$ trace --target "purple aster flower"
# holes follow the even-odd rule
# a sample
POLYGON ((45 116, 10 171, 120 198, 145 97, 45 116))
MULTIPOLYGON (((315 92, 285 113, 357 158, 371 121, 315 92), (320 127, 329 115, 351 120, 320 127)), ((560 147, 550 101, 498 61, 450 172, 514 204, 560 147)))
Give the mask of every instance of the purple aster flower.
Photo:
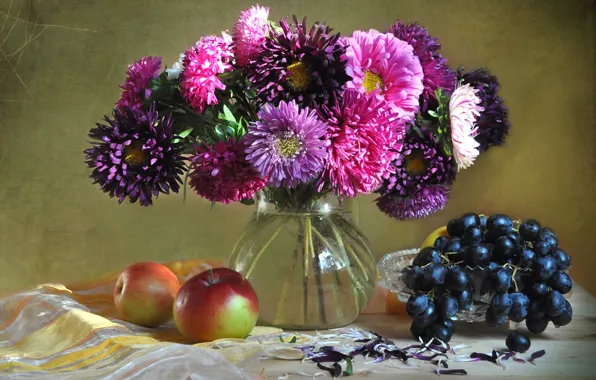
POLYGON ((423 81, 424 89, 422 95, 422 112, 428 108, 429 99, 436 99, 435 91, 441 87, 445 93, 451 94, 454 90, 456 83, 456 74, 447 63, 447 61, 439 52, 441 46, 434 37, 431 37, 426 29, 416 23, 407 24, 397 19, 395 24, 391 26, 391 32, 398 38, 406 42, 412 46, 414 50, 414 54, 419 58, 424 75, 423 81))
POLYGON ((464 84, 469 84, 478 91, 476 94, 481 100, 480 106, 484 109, 476 119, 477 133, 475 137, 476 141, 480 144, 478 148, 482 153, 492 146, 501 146, 504 142, 510 126, 508 118, 508 111, 503 102, 502 98, 497 95, 500 87, 497 77, 493 75, 485 68, 482 68, 463 74, 462 78, 464 84))
POLYGON ((118 203, 122 203, 127 196, 132 204, 139 200, 142 206, 152 205, 152 196, 156 197, 161 193, 178 192, 182 181, 180 177, 184 171, 183 157, 181 156, 182 146, 172 141, 174 136, 171 117, 160 117, 152 104, 148 110, 114 109, 112 118, 105 116, 106 124, 97 123, 97 127, 90 130, 89 135, 94 141, 91 148, 85 149, 86 162, 93 170, 90 176, 110 197, 118 197, 118 203))
POLYGON ((284 186, 292 188, 309 181, 321 172, 326 154, 326 148, 330 143, 325 137, 329 126, 317 118, 315 111, 307 108, 300 109, 295 101, 288 102, 281 101, 277 107, 266 105, 260 109, 258 116, 260 120, 251 124, 244 138, 246 145, 246 158, 260 174, 264 178, 269 178, 269 184, 276 187, 284 186))
POLYGON ((151 90, 149 87, 151 80, 159 77, 162 61, 162 57, 154 57, 148 56, 141 59, 130 64, 128 68, 126 81, 121 87, 123 91, 120 98, 117 103, 118 108, 124 110, 125 108, 140 109, 144 100, 149 98, 151 94, 151 90))
POLYGON ((378 192, 385 195, 389 193, 403 197, 413 194, 422 189, 432 185, 451 185, 455 179, 457 171, 457 167, 453 157, 444 154, 441 146, 437 144, 427 137, 423 138, 414 132, 410 132, 404 141, 401 153, 393 163, 393 174, 386 179, 378 192))
POLYGON ((316 104, 326 104, 331 96, 341 91, 342 86, 350 79, 345 70, 346 61, 341 58, 347 48, 339 43, 339 34, 330 34, 332 29, 323 24, 316 23, 308 30, 306 26, 306 18, 300 23, 294 16, 294 24, 290 24, 285 20, 280 21, 278 30, 272 28, 263 45, 263 51, 251 61, 247 68, 248 76, 252 86, 257 92, 259 104, 270 103, 276 105, 282 100, 295 100, 301 106, 312 106, 316 104))
POLYGON ((383 195, 375 200, 379 210, 390 216, 401 220, 412 219, 420 219, 425 218, 443 209, 448 201, 450 191, 450 187, 445 185, 432 185, 421 189, 407 196, 401 196, 395 193, 390 193, 383 195))

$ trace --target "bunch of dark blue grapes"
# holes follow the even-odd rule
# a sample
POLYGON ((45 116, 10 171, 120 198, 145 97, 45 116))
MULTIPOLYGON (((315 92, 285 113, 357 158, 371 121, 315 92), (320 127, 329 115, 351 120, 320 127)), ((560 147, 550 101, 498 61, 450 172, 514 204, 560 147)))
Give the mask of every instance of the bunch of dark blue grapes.
POLYGON ((414 338, 428 341, 436 338, 448 343, 456 329, 452 319, 457 313, 471 310, 479 293, 492 295, 485 317, 487 323, 494 327, 504 324, 508 320, 525 323, 529 331, 536 334, 543 333, 550 321, 557 327, 568 325, 572 318, 572 307, 563 295, 572 289, 572 281, 567 272, 571 265, 571 258, 559 247, 557 235, 550 229, 542 226, 535 220, 529 218, 516 225, 508 215, 496 214, 489 217, 472 213, 467 213, 448 222, 447 229, 448 236, 441 236, 436 239, 433 246, 422 249, 405 272, 405 284, 416 293, 407 300, 406 311, 413 319, 410 330, 414 338))

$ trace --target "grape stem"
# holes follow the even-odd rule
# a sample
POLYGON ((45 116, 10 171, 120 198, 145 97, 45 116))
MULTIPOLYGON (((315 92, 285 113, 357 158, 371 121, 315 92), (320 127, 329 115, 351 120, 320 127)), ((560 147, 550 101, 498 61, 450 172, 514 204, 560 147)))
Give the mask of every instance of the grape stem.
POLYGON ((513 268, 513 271, 511 277, 512 280, 515 288, 515 292, 518 292, 519 290, 517 282, 515 278, 516 273, 518 269, 518 266, 508 263, 507 263, 502 266, 503 267, 508 267, 506 266, 513 268))

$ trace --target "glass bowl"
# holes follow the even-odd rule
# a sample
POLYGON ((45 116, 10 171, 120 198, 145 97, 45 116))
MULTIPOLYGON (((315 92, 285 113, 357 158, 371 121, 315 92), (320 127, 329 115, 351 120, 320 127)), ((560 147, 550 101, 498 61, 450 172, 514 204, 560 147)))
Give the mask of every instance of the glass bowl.
MULTIPOLYGON (((378 265, 381 277, 390 291, 396 294, 399 300, 405 303, 411 295, 415 293, 412 289, 408 288, 404 280, 409 268, 420 249, 410 249, 387 254, 381 258, 378 265)), ((456 321, 462 321, 471 323, 485 321, 485 315, 492 298, 495 293, 490 288, 487 278, 487 273, 488 269, 480 267, 471 267, 467 266, 462 268, 468 273, 474 286, 474 302, 471 310, 459 310, 452 319, 456 321)), ((532 269, 520 269, 516 275, 516 282, 522 287, 525 276, 532 276, 532 269)), ((506 327, 510 329, 517 328, 518 323, 507 320, 506 327)))

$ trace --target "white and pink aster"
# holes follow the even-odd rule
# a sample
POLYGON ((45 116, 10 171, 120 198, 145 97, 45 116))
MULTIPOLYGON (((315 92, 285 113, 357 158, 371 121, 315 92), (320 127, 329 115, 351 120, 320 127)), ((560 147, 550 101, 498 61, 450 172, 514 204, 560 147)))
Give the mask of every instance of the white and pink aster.
POLYGON ((475 124, 477 118, 484 109, 480 106, 481 100, 477 94, 478 90, 473 88, 468 83, 455 89, 450 99, 449 106, 451 137, 453 145, 453 154, 459 170, 468 168, 473 165, 474 161, 479 154, 479 144, 474 137, 478 134, 478 129, 475 124))
POLYGON ((222 37, 218 37, 214 35, 202 37, 195 45, 185 51, 183 64, 184 70, 181 75, 181 80, 180 85, 182 94, 188 104, 199 113, 203 113, 207 106, 218 104, 217 98, 215 94, 216 90, 225 90, 225 85, 217 76, 233 69, 232 64, 233 54, 231 48, 231 37, 224 32, 222 37))
POLYGON ((415 55, 412 46, 406 42, 399 39, 390 33, 383 33, 372 29, 368 31, 357 31, 343 41, 348 45, 346 52, 347 63, 346 72, 352 77, 352 81, 346 83, 346 88, 353 88, 386 101, 387 105, 405 121, 412 121, 419 108, 419 98, 424 89, 422 80, 424 76, 420 61, 415 55))
POLYGON ((233 47, 236 63, 239 67, 244 67, 248 65, 250 61, 258 56, 263 50, 263 44, 270 30, 268 20, 269 8, 260 6, 257 4, 250 8, 241 12, 232 32, 233 47))

